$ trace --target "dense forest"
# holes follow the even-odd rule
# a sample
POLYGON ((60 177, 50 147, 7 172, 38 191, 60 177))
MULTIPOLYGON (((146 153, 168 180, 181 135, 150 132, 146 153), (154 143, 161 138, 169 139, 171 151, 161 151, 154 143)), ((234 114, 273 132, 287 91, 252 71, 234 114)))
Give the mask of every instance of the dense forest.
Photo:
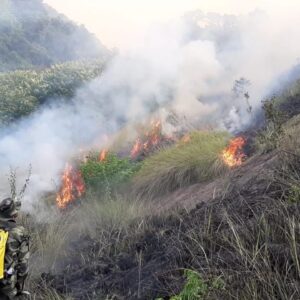
POLYGON ((64 64, 54 65, 48 68, 40 70, 21 70, 0 74, 0 125, 6 125, 33 112, 49 100, 60 99, 71 99, 77 89, 85 82, 99 76, 103 70, 104 64, 102 60, 95 61, 69 62, 64 64))
POLYGON ((43 3, 42 0, 1 0, 0 21, 0 71, 4 71, 20 69, 24 69, 49 66, 53 64, 81 59, 96 59, 108 55, 108 51, 94 35, 88 32, 84 26, 79 26, 43 3))

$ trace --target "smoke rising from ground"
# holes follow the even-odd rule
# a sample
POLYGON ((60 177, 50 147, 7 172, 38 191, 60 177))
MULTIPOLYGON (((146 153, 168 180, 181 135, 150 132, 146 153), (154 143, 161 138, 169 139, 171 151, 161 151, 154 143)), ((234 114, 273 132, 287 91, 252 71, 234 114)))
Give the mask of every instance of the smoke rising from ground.
MULTIPOLYGON (((101 77, 80 88, 72 102, 66 103, 53 98, 53 105, 42 108, 32 116, 2 131, 0 143, 0 170, 3 176, 9 173, 9 166, 18 167, 20 184, 23 183, 29 164, 32 164, 32 176, 29 189, 25 201, 27 207, 37 202, 43 193, 53 191, 59 183, 60 175, 66 161, 77 155, 81 149, 87 149, 92 146, 103 144, 106 136, 117 131, 128 122, 142 121, 150 114, 161 109, 174 111, 180 116, 203 125, 209 125, 235 132, 247 126, 259 108, 262 99, 271 92, 270 88, 278 77, 296 64, 300 47, 297 22, 291 18, 280 24, 273 17, 258 11, 246 16, 223 16, 198 12, 189 13, 181 20, 166 24, 155 25, 125 53, 120 53, 111 61, 101 77), (250 83, 239 96, 232 91, 235 80, 245 77, 250 83), (250 97, 251 113, 244 95, 247 91, 250 97), (288 46, 292 40, 293 47, 288 46)), ((5 185, 6 179, 2 178, 2 187, 1 196, 6 196, 8 191, 5 185)))

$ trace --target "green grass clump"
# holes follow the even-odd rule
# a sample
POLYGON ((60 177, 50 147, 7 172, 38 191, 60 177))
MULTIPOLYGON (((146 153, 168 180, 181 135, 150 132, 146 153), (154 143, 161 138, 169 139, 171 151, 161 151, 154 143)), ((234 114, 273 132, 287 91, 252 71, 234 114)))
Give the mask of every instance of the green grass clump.
POLYGON ((187 270, 185 273, 186 278, 187 276, 187 281, 183 289, 180 294, 171 298, 171 300, 195 300, 206 299, 209 294, 211 290, 224 288, 225 283, 219 278, 214 278, 213 280, 209 281, 205 281, 199 273, 191 270, 187 270))
MULTIPOLYGON (((185 273, 186 281, 185 285, 182 290, 179 294, 170 298, 170 300, 203 300, 207 298, 211 291, 220 289, 224 289, 225 285, 224 281, 220 278, 214 278, 211 280, 204 280, 201 275, 197 272, 192 270, 186 270, 185 273)), ((163 300, 161 298, 156 300, 163 300)))
POLYGON ((197 182, 206 181, 220 175, 225 169, 223 162, 220 158, 221 151, 226 147, 230 137, 228 133, 224 132, 217 132, 200 131, 191 133, 189 142, 181 142, 173 147, 164 149, 145 160, 134 178, 134 186, 135 192, 141 195, 151 197, 176 190, 176 189, 197 182))

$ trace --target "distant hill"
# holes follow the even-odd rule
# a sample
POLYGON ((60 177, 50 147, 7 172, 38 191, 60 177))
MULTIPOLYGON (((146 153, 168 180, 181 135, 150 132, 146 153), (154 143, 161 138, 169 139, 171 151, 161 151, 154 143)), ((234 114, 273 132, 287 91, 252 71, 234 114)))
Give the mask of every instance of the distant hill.
POLYGON ((102 58, 110 52, 102 45, 100 41, 83 26, 79 26, 54 10, 40 0, 0 0, 0 72, 6 71, 36 67, 42 67, 49 66, 53 64, 76 60, 102 58))

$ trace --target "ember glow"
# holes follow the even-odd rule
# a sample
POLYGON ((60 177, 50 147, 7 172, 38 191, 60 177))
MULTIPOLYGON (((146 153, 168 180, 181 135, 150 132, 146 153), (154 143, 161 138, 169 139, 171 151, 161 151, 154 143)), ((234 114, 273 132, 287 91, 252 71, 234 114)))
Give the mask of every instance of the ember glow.
POLYGON ((246 142, 246 140, 242 137, 238 137, 231 140, 229 145, 222 153, 222 157, 226 165, 230 166, 228 167, 233 167, 240 166, 243 162, 246 156, 243 151, 243 148, 246 142))
POLYGON ((72 165, 68 164, 67 163, 64 172, 62 176, 62 185, 60 190, 58 194, 57 193, 56 202, 58 207, 62 209, 66 208, 68 204, 79 198, 84 194, 85 190, 85 185, 81 174, 80 171, 76 170, 72 165))
POLYGON ((108 151, 107 149, 103 149, 100 153, 99 157, 99 161, 102 162, 106 160, 107 159, 108 151))

